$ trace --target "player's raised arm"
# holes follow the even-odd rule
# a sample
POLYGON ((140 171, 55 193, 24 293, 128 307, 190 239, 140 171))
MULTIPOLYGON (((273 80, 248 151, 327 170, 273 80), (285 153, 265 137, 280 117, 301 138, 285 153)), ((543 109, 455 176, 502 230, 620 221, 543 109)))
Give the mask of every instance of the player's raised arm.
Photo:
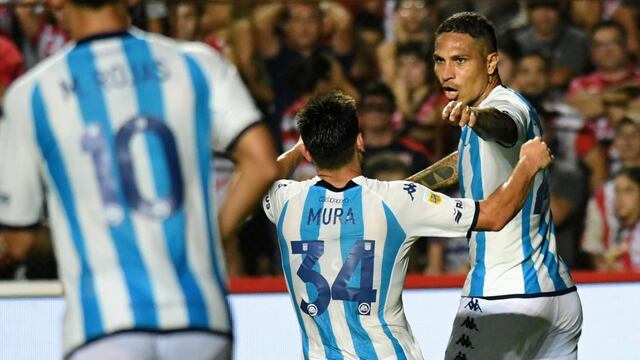
POLYGON ((507 147, 513 146, 517 142, 518 134, 518 130, 515 121, 507 114, 493 107, 485 108, 470 107, 458 101, 452 101, 443 109, 442 118, 453 125, 457 125, 461 127, 467 125, 473 128, 476 133, 483 139, 487 141, 493 141, 507 147))
POLYGON ((530 190, 532 182, 537 172, 547 167, 551 162, 552 156, 548 147, 540 138, 536 138, 527 142, 521 147, 519 160, 510 178, 485 200, 479 202, 479 213, 477 222, 474 231, 499 231, 520 211, 530 190))
POLYGON ((219 212, 219 228, 222 239, 227 239, 229 235, 233 233, 252 211, 261 198, 278 176, 278 167, 275 160, 276 154, 268 131, 265 125, 261 124, 249 129, 242 135, 231 153, 231 157, 237 165, 229 185, 229 192, 219 212))

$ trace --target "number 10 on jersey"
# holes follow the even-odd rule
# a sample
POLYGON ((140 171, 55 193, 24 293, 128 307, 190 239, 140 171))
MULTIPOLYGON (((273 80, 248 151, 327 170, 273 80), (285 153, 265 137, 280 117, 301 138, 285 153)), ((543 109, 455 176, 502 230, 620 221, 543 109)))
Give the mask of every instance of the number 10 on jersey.
POLYGON ((353 301, 357 302, 357 309, 360 315, 369 315, 371 311, 371 303, 375 302, 377 290, 373 289, 373 277, 375 242, 370 240, 357 240, 351 249, 331 287, 328 282, 322 274, 314 269, 319 259, 324 253, 324 241, 315 240, 313 241, 291 241, 292 254, 300 254, 304 256, 302 263, 296 274, 309 286, 313 286, 317 292, 316 300, 309 302, 301 300, 300 307, 303 312, 313 317, 320 315, 325 312, 331 300, 353 301), (357 288, 347 286, 359 263, 360 265, 360 282, 357 288))

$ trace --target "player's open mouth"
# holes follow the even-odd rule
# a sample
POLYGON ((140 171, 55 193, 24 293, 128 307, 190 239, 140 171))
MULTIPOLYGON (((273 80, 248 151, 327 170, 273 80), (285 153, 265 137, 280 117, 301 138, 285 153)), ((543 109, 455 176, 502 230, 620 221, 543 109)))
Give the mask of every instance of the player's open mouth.
POLYGON ((458 90, 450 87, 443 87, 443 90, 446 98, 450 101, 457 100, 458 94, 458 90))

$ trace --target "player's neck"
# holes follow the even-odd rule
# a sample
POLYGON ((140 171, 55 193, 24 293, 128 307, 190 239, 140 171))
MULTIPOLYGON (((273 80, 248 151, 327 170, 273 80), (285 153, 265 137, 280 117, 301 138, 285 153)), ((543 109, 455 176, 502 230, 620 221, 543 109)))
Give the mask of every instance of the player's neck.
POLYGON ((361 175, 360 156, 357 156, 349 163, 337 169, 323 169, 317 168, 318 176, 323 180, 327 182, 337 188, 341 188, 345 187, 350 180, 361 175))
POLYGON ((99 9, 93 9, 81 6, 70 6, 67 13, 65 14, 68 18, 69 29, 70 35, 73 39, 78 40, 97 35, 121 31, 125 31, 129 26, 129 19, 126 12, 126 8, 121 5, 114 5, 112 6, 105 6, 99 9))
POLYGON ((485 88, 479 97, 471 104, 469 105, 474 106, 478 106, 495 88, 501 85, 501 81, 500 77, 496 74, 495 75, 491 75, 489 76, 489 80, 485 88))

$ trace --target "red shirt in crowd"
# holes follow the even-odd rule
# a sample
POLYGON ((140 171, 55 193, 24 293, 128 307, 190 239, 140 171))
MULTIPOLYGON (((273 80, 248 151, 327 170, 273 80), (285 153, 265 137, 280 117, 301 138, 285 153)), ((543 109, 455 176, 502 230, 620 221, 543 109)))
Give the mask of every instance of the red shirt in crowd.
POLYGON ((605 73, 598 71, 589 74, 576 77, 570 84, 567 93, 567 97, 573 96, 580 92, 585 92, 591 94, 600 92, 611 87, 632 81, 640 81, 640 70, 633 64, 629 64, 627 74, 623 77, 614 81, 607 79, 605 73))
POLYGON ((20 52, 12 41, 6 37, 0 36, 0 59, 0 84, 7 86, 25 71, 23 58, 20 52))

